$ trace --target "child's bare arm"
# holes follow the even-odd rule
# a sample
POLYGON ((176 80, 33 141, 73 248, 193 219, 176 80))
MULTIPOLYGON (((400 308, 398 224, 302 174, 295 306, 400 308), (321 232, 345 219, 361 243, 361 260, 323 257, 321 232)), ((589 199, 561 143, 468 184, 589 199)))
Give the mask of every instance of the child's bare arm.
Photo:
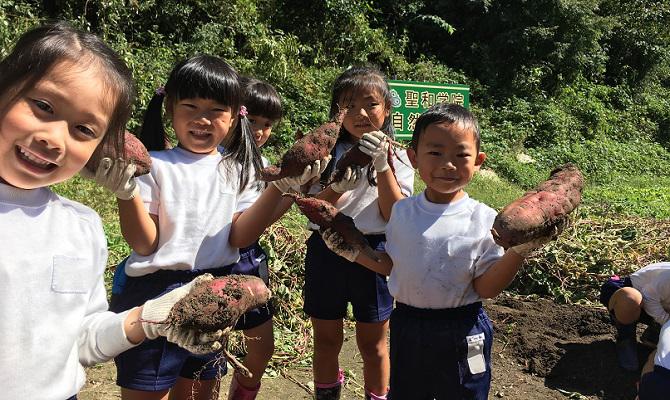
POLYGON ((229 238, 229 244, 233 247, 241 248, 246 247, 254 243, 259 238, 266 228, 275 221, 276 213, 276 206, 280 201, 282 197, 282 192, 274 185, 268 185, 259 198, 247 209, 242 212, 236 213, 233 217, 229 238))
POLYGON ((499 294, 511 283, 522 264, 524 258, 512 250, 507 250, 503 257, 490 267, 485 273, 478 277, 473 282, 473 287, 480 297, 485 298, 493 298, 499 294))
POLYGON ((379 261, 373 259, 366 254, 367 253, 362 252, 356 257, 355 262, 375 272, 386 276, 390 275, 393 265, 393 263, 390 257, 387 253, 383 252, 375 251, 376 254, 379 259, 379 261))
POLYGON ((395 174, 389 169, 377 174, 378 194, 378 204, 382 218, 386 221, 390 220, 391 211, 394 204, 399 200, 405 198, 401 191, 400 185, 397 181, 395 174))
POLYGON ((146 256, 156 251, 159 237, 158 216, 153 214, 148 213, 140 196, 136 196, 132 199, 128 200, 117 199, 120 225, 123 237, 134 251, 140 255, 146 256))

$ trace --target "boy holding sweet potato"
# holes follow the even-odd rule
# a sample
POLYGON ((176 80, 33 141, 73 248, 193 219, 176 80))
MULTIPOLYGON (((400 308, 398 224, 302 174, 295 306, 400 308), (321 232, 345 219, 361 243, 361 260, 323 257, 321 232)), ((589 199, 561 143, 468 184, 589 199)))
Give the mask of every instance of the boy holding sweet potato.
POLYGON ((386 253, 379 253, 381 261, 377 262, 355 250, 343 249, 337 235, 328 230, 324 232, 324 239, 336 252, 373 270, 389 276, 389 289, 397 303, 391 317, 391 374, 389 398, 396 400, 425 398, 448 399, 486 399, 490 388, 491 368, 492 325, 482 307, 481 299, 497 296, 512 280, 528 254, 552 238, 544 237, 505 250, 494 242, 490 230, 496 215, 495 210, 469 197, 464 189, 487 157, 480 149, 480 136, 476 118, 465 108, 452 104, 439 104, 430 108, 417 120, 408 154, 413 167, 417 169, 427 188, 423 193, 399 201, 394 205, 387 227, 386 253))

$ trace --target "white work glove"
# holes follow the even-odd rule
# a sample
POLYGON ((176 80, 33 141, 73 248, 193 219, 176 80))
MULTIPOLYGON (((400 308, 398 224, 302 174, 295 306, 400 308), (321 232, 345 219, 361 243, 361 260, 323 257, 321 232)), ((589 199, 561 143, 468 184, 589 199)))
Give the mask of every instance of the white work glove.
POLYGON ((355 262, 361 250, 360 248, 356 248, 345 242, 345 241, 341 234, 329 228, 321 231, 321 235, 327 247, 336 254, 346 259, 351 262, 355 262))
POLYGON ((388 160, 389 138, 387 135, 380 131, 375 131, 363 134, 358 144, 361 151, 371 157, 373 165, 376 171, 383 172, 389 168, 388 160))
POLYGON ((136 169, 135 165, 120 158, 113 160, 111 158, 105 157, 100 160, 97 170, 93 173, 85 168, 80 171, 80 175, 86 178, 91 179, 101 186, 111 191, 118 198, 124 200, 128 200, 132 199, 139 194, 139 188, 136 183, 135 179, 133 175, 136 169))
POLYGON ((528 257, 532 252, 542 247, 547 243, 555 239, 558 233, 554 233, 546 236, 535 239, 525 243, 510 247, 510 249, 516 253, 520 256, 524 258, 528 257))
POLYGON ((341 194, 353 189, 357 186, 362 176, 362 171, 359 165, 352 167, 347 167, 343 177, 340 181, 332 183, 330 186, 332 190, 336 192, 341 194))
POLYGON ((211 274, 204 274, 197 277, 192 281, 187 284, 173 290, 155 299, 149 300, 144 304, 141 316, 141 323, 147 339, 155 339, 162 335, 169 341, 195 354, 207 354, 221 349, 222 345, 220 341, 223 334, 223 330, 218 330, 214 332, 203 332, 190 329, 184 328, 165 322, 175 304, 189 293, 193 286, 204 281, 210 281, 214 279, 211 274))
POLYGON ((286 193, 290 189, 300 191, 300 186, 310 182, 315 178, 317 178, 322 174, 329 162, 332 156, 328 155, 324 159, 316 161, 304 169, 301 175, 293 177, 286 177, 272 182, 282 193, 286 193))

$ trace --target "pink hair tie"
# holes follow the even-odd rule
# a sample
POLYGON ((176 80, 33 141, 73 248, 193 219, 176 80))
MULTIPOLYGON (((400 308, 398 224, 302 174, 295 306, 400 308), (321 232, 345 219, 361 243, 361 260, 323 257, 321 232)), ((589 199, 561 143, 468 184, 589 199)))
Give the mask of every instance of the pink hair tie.
POLYGON ((165 96, 166 94, 165 88, 163 86, 159 86, 161 87, 156 88, 155 93, 156 95, 165 96))
POLYGON ((243 104, 240 108, 239 115, 245 117, 249 114, 248 113, 247 109, 243 104))

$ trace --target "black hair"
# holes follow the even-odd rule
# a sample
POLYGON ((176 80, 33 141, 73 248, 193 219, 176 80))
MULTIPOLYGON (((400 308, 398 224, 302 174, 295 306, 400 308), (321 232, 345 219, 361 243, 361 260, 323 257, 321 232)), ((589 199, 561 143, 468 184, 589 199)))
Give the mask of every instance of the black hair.
MULTIPOLYGON (((392 101, 391 92, 385 76, 381 71, 374 67, 366 65, 367 66, 354 66, 350 67, 340 74, 335 80, 333 84, 330 106, 330 118, 334 117, 340 112, 340 107, 339 103, 342 96, 348 95, 349 98, 353 98, 360 92, 364 90, 372 89, 378 92, 383 99, 384 105, 389 112, 389 116, 386 117, 381 127, 375 127, 393 139, 394 137, 394 131, 391 122, 390 113, 392 101)), ((337 141, 331 153, 333 156, 331 161, 322 174, 321 181, 324 185, 328 181, 333 171, 336 162, 335 157, 335 149, 340 142, 351 141, 351 135, 342 124, 337 141)), ((371 164, 367 173, 367 179, 371 186, 376 186, 376 180, 374 177, 374 168, 371 164)))
POLYGON ((3 101, 0 115, 4 115, 7 110, 57 65, 63 62, 70 62, 93 68, 99 68, 111 96, 115 102, 110 104, 112 111, 107 129, 102 140, 93 155, 94 158, 101 152, 104 146, 109 146, 118 154, 122 154, 125 126, 130 117, 136 92, 131 72, 118 54, 94 34, 81 31, 64 22, 55 22, 36 27, 23 34, 15 44, 10 54, 0 61, 0 93, 11 95, 8 101, 3 101))
POLYGON ((480 129, 476 117, 467 109, 460 105, 451 103, 439 103, 432 106, 420 115, 416 122, 410 144, 410 147, 415 150, 418 148, 419 141, 421 136, 429 125, 433 124, 446 123, 451 124, 456 123, 460 123, 465 127, 470 127, 473 133, 476 145, 477 152, 479 152, 481 143, 480 134, 480 129))
POLYGON ((249 114, 262 116, 270 120, 275 121, 281 120, 283 113, 280 96, 272 85, 254 78, 244 77, 241 82, 244 89, 243 96, 243 102, 249 114))
MULTIPOLYGON (((193 98, 211 99, 230 107, 237 122, 226 137, 223 144, 225 149, 222 161, 234 160, 242 167, 239 173, 239 192, 247 186, 252 167, 255 178, 258 177, 258 172, 262 167, 260 152, 255 144, 247 118, 239 115, 240 108, 242 104, 242 87, 240 83, 240 77, 233 67, 221 58, 209 55, 197 55, 181 61, 174 66, 164 87, 157 91, 147 106, 139 137, 142 142, 148 150, 165 150, 167 142, 167 138, 162 117, 162 107, 165 98, 165 108, 168 115, 172 114, 173 107, 179 100, 193 98)), ((225 169, 229 175, 234 173, 232 169, 225 169)))

